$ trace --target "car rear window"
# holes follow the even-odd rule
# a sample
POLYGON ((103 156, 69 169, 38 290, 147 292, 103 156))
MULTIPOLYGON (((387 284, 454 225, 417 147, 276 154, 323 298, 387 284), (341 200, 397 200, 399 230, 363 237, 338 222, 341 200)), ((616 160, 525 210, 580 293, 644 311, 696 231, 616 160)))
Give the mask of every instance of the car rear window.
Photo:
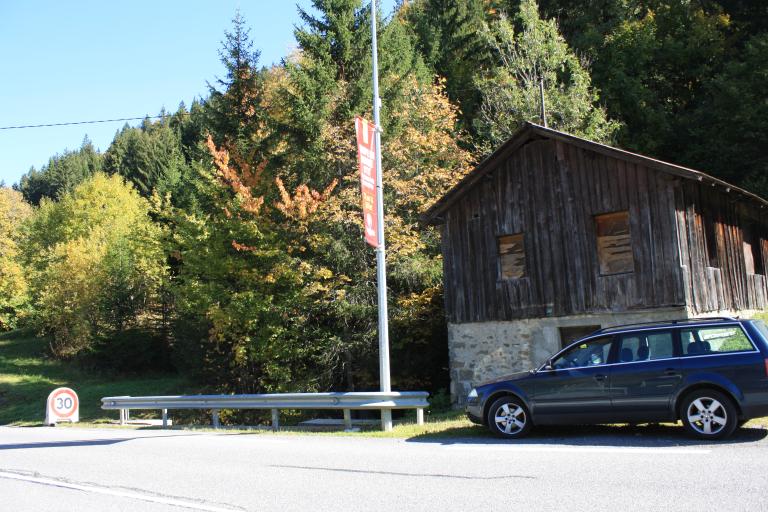
POLYGON ((754 320, 751 322, 754 327, 756 327, 762 336, 764 340, 768 341, 768 326, 766 326, 765 322, 761 320, 754 320))
POLYGON ((739 325, 731 326, 713 326, 685 329, 681 330, 682 352, 684 356, 690 356, 732 352, 753 351, 754 347, 739 325))

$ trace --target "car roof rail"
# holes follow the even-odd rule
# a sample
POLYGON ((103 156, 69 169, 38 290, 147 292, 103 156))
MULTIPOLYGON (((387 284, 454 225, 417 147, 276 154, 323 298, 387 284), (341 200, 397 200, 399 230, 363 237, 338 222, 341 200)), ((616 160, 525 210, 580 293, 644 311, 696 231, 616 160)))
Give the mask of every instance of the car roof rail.
POLYGON ((719 316, 717 317, 691 318, 676 320, 643 322, 619 325, 599 329, 590 334, 589 336, 600 334, 613 332, 628 329, 635 327, 642 327, 657 326, 661 327, 670 326, 691 324, 721 321, 739 321, 738 317, 719 316))

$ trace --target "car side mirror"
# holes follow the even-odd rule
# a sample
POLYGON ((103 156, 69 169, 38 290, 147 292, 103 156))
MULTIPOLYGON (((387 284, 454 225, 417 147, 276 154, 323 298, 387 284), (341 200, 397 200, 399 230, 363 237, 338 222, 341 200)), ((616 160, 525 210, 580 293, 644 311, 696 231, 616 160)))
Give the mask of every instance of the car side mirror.
POLYGON ((550 359, 551 360, 547 360, 543 368, 545 370, 550 371, 554 369, 552 365, 552 360, 550 359))

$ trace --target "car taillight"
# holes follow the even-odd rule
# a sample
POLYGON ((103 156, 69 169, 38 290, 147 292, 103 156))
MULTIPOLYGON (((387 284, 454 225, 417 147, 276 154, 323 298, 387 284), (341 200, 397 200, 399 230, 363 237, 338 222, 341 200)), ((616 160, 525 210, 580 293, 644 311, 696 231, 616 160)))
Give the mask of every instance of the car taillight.
POLYGON ((767 357, 764 361, 765 363, 766 377, 768 377, 768 359, 767 357))

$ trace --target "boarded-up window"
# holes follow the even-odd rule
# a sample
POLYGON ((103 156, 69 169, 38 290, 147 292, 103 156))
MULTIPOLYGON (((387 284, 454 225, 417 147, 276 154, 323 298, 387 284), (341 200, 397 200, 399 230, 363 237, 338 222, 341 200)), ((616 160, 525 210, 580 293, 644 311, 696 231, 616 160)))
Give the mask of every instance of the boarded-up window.
POLYGON ((765 269, 762 251, 762 240, 755 235, 755 228, 748 224, 743 227, 743 250, 747 274, 756 274, 765 275, 765 269))
POLYGON ((502 279, 516 279, 526 277, 526 264, 525 257, 524 236, 521 232, 520 234, 506 235, 498 237, 498 247, 500 275, 502 279))
POLYGON ((595 217, 596 224, 598 257, 601 275, 606 275, 631 272, 635 271, 630 232, 629 212, 618 212, 609 214, 599 215, 595 217))

